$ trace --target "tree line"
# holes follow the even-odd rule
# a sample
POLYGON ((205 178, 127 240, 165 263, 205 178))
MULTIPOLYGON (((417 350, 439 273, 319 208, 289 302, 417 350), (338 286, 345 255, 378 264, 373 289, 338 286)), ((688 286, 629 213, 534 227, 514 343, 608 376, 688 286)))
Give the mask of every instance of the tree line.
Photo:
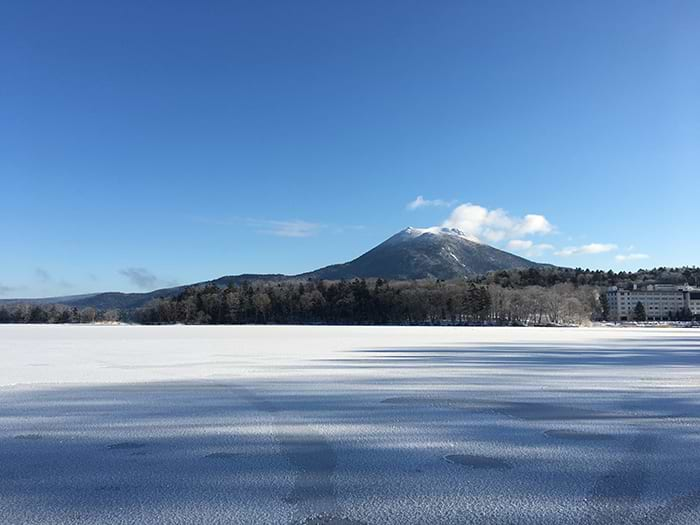
POLYGON ((680 285, 689 284, 700 288, 700 267, 683 267, 677 268, 661 267, 649 269, 642 269, 632 272, 622 271, 618 272, 577 268, 567 268, 553 267, 505 270, 492 272, 478 278, 474 281, 485 284, 497 284, 507 287, 520 287, 533 285, 547 287, 562 283, 568 283, 577 286, 587 285, 600 287, 617 286, 621 288, 631 288, 634 283, 640 286, 652 284, 676 284, 680 285))
POLYGON ((0 324, 10 323, 21 324, 57 324, 80 323, 109 322, 117 322, 121 320, 128 320, 128 314, 115 309, 105 310, 98 310, 92 307, 78 308, 60 304, 43 304, 21 303, 17 304, 0 305, 0 324))
POLYGON ((494 284, 479 284, 462 280, 448 281, 431 280, 411 281, 394 281, 357 279, 352 281, 266 282, 256 282, 220 287, 213 284, 188 288, 177 296, 157 299, 136 310, 114 310, 100 311, 90 307, 79 309, 71 306, 34 304, 0 305, 0 323, 82 323, 123 321, 144 324, 451 324, 581 324, 601 317, 600 295, 595 287, 582 287, 561 283, 548 288, 537 286, 509 288, 494 284))
POLYGON ((188 289, 176 297, 158 299, 135 311, 135 321, 144 324, 178 323, 195 324, 453 324, 583 324, 602 315, 599 290, 589 286, 577 287, 571 284, 561 283, 548 288, 537 286, 506 288, 495 284, 484 285, 462 281, 393 281, 356 279, 352 281, 327 282, 323 281, 267 283, 250 283, 222 288, 212 285, 188 289))
MULTIPOLYGON (((506 324, 516 325, 580 324, 607 319, 608 309, 605 293, 606 286, 630 287, 634 284, 675 283, 700 284, 700 268, 658 268, 633 272, 619 272, 552 267, 498 271, 470 280, 450 280, 388 281, 384 280, 247 282, 222 288, 213 284, 189 288, 174 297, 157 299, 141 308, 129 310, 100 310, 59 305, 26 304, 0 305, 0 323, 82 323, 123 321, 150 324, 182 323, 187 324, 506 324)), ((688 317, 679 313, 678 320, 688 317)))

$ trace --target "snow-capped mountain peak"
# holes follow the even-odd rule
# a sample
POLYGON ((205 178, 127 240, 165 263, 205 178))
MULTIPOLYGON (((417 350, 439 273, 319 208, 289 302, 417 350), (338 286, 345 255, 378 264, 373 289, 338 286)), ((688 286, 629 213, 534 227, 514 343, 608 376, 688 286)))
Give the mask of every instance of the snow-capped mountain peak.
POLYGON ((409 227, 402 231, 412 237, 417 237, 424 234, 443 235, 449 235, 461 237, 468 240, 475 241, 457 228, 451 228, 434 226, 436 227, 422 228, 409 227))
POLYGON ((430 278, 449 279, 485 273, 490 271, 514 268, 527 268, 541 266, 539 264, 476 241, 457 229, 442 227, 419 228, 409 227, 399 232, 371 250, 356 259, 344 264, 330 266, 301 276, 306 278, 325 279, 351 279, 357 277, 380 277, 388 279, 417 279, 430 278))

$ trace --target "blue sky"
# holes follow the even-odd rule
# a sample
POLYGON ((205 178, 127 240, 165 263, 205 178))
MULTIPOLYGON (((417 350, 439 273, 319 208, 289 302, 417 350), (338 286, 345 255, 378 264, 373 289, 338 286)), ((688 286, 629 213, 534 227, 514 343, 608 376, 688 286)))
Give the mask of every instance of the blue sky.
POLYGON ((700 5, 697 1, 423 1, 41 2, 3 2, 0 13, 0 297, 35 296, 110 290, 137 290, 246 272, 297 273, 355 257, 405 226, 465 226, 475 238, 549 263, 616 270, 700 263, 696 194, 700 177, 700 5))

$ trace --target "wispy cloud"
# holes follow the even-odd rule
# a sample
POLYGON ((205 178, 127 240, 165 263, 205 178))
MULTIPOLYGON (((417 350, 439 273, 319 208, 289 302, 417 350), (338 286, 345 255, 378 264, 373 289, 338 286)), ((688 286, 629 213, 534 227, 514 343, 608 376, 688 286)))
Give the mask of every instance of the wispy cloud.
POLYGON ((530 240, 513 239, 508 242, 507 249, 524 255, 530 257, 536 257, 544 255, 546 253, 555 249, 553 245, 545 243, 535 243, 530 240))
POLYGON ((475 204, 467 203, 458 206, 453 210, 448 218, 442 225, 443 227, 459 229, 468 237, 477 242, 487 241, 493 243, 510 239, 515 239, 530 235, 542 235, 554 232, 554 227, 545 216, 537 214, 528 214, 523 217, 512 216, 506 211, 500 208, 491 210, 475 204))
POLYGON ((352 229, 358 229, 363 227, 354 225, 346 226, 331 225, 306 221, 301 219, 279 220, 265 219, 246 217, 206 217, 198 216, 193 219, 199 223, 220 226, 244 226, 254 229, 261 234, 292 238, 301 238, 314 236, 320 233, 323 229, 330 228, 336 233, 352 229))
POLYGON ((422 195, 418 195, 414 200, 410 202, 406 205, 406 209, 412 211, 416 210, 420 208, 429 207, 449 207, 453 205, 456 201, 448 201, 440 199, 425 199, 422 195))
POLYGON ((647 254, 641 253, 630 253, 628 254, 620 254, 615 256, 615 259, 620 262, 649 259, 651 257, 647 254))
POLYGON ((613 244, 599 243, 592 243, 590 244, 573 247, 567 247, 554 253, 557 255, 565 257, 588 254, 599 254, 613 251, 617 249, 617 245, 613 244))
POLYGON ((0 282, 0 295, 5 295, 18 290, 20 288, 12 286, 4 285, 0 282))
POLYGON ((73 288, 74 285, 70 282, 64 279, 56 279, 50 272, 45 269, 41 267, 37 267, 34 272, 36 279, 40 282, 46 284, 51 284, 57 286, 61 288, 73 288))
POLYGON ((119 270, 119 273, 128 279, 136 287, 143 290, 152 290, 161 287, 175 286, 176 282, 160 278, 145 268, 139 267, 131 267, 119 270))
POLYGON ((43 268, 39 267, 37 267, 34 272, 37 279, 42 282, 48 282, 52 280, 52 278, 49 272, 43 268))
POLYGON ((283 237, 290 237, 294 238, 309 237, 316 235, 325 226, 321 224, 298 220, 281 221, 275 220, 256 220, 258 221, 250 221, 259 228, 260 233, 268 234, 283 237))

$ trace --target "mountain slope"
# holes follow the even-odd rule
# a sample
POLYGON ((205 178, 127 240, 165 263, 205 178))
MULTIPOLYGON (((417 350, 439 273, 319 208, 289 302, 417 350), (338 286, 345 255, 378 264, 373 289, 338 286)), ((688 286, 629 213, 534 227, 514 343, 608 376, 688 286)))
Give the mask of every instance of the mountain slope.
POLYGON ((379 277, 387 279, 412 279, 431 278, 448 279, 471 276, 504 269, 541 267, 545 266, 487 245, 478 243, 468 239, 463 233, 456 229, 436 228, 421 229, 415 228, 407 228, 356 259, 347 263, 330 266, 299 276, 316 279, 341 279, 379 277))
POLYGON ((243 274, 236 276, 225 276, 214 280, 168 288, 161 289, 150 292, 139 293, 107 292, 83 296, 66 301, 44 301, 50 303, 80 307, 92 307, 103 310, 108 309, 131 309, 140 307, 155 299, 177 296, 190 286, 203 286, 212 284, 223 288, 231 284, 238 285, 246 281, 276 281, 288 279, 290 277, 279 274, 243 274))

